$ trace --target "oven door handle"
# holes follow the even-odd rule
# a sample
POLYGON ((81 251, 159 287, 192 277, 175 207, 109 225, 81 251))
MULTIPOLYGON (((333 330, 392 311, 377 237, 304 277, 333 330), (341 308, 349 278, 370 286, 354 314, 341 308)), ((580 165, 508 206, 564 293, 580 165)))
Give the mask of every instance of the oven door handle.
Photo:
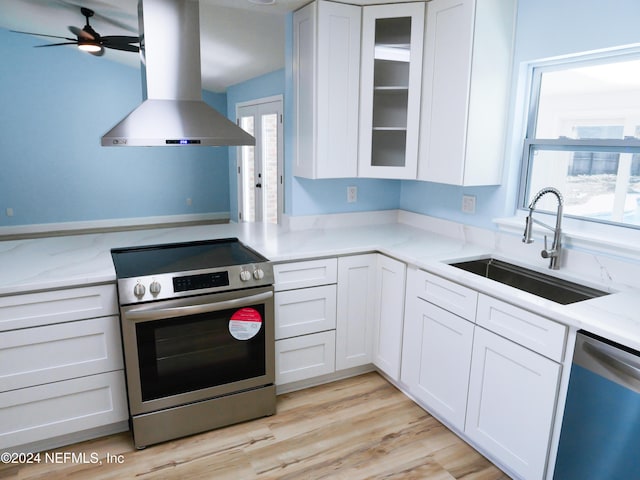
POLYGON ((157 320, 166 318, 193 315, 223 310, 231 308, 236 308, 262 302, 273 297, 273 291, 266 292, 246 297, 216 302, 197 305, 190 305, 175 307, 161 308, 147 307, 129 310, 125 313, 127 320, 138 321, 142 321, 157 320))

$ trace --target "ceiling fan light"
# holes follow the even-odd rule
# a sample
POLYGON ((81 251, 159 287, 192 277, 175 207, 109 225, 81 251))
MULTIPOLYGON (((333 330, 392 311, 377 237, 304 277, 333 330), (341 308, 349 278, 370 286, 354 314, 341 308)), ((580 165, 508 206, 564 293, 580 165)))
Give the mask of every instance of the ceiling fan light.
POLYGON ((83 51, 91 53, 95 53, 100 51, 102 49, 101 45, 100 45, 96 43, 86 42, 81 42, 83 43, 78 43, 78 48, 83 51))

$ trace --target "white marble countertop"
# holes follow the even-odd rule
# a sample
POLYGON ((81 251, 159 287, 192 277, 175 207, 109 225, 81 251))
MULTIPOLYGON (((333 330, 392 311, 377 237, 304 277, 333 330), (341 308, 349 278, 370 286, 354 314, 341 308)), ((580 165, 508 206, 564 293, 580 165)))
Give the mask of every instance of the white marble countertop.
MULTIPOLYGON (((273 225, 251 224, 227 224, 126 231, 120 232, 5 241, 0 242, 0 296, 103 283, 114 282, 116 277, 110 254, 111 248, 216 238, 236 237, 274 262, 377 251, 526 309, 576 328, 582 328, 640 351, 640 290, 624 287, 609 295, 569 305, 561 305, 478 276, 451 266, 447 262, 478 257, 496 253, 491 247, 453 236, 446 236, 402 223, 373 225, 333 228, 314 228, 299 230, 288 230, 273 225)), ((566 279, 584 283, 569 272, 561 271, 555 274, 566 279)), ((519 263, 517 258, 510 258, 498 253, 504 259, 519 263)), ((592 283, 588 285, 607 289, 612 287, 592 283)))

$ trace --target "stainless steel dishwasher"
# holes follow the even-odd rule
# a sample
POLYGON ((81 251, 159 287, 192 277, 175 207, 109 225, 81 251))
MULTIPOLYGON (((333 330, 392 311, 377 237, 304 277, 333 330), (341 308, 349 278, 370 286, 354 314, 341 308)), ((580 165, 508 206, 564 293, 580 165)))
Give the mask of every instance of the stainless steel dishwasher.
POLYGON ((640 352, 622 346, 587 332, 579 331, 575 348, 554 476, 555 480, 623 480, 640 479, 640 359, 640 352))

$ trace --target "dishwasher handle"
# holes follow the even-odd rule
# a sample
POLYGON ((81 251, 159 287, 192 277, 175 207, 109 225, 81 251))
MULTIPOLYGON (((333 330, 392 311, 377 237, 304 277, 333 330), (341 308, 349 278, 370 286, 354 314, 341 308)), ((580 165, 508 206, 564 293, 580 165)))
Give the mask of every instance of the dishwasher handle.
POLYGON ((577 337, 576 349, 574 353, 574 363, 616 383, 624 387, 640 393, 640 354, 625 350, 603 339, 598 339, 579 333, 577 337))

